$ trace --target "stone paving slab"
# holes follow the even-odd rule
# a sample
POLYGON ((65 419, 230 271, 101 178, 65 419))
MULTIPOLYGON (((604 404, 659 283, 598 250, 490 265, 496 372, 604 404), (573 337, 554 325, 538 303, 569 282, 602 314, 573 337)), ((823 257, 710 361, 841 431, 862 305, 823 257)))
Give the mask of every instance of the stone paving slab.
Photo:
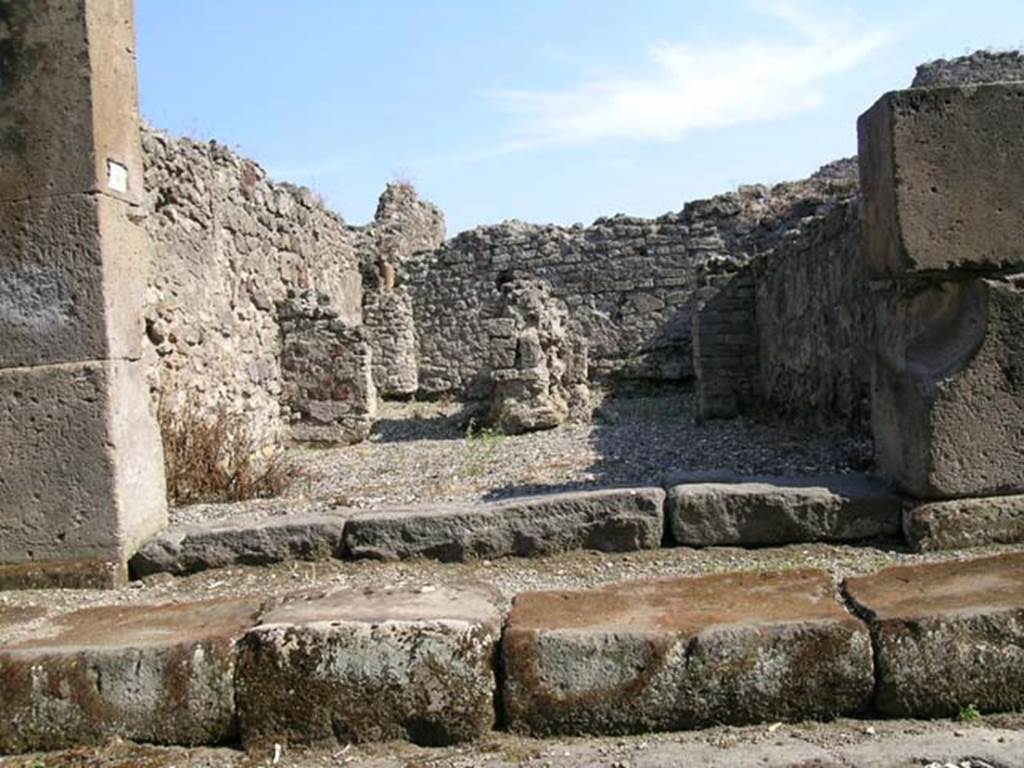
POLYGON ((866 711, 874 685, 871 644, 867 628, 839 605, 826 572, 807 570, 771 574, 737 573, 693 578, 628 582, 591 590, 523 593, 516 598, 507 622, 502 651, 505 674, 503 702, 508 723, 514 731, 540 735, 567 734, 614 734, 694 728, 715 723, 738 724, 767 721, 825 718, 866 711))
POLYGON ((0 647, 0 754, 102 743, 112 736, 146 742, 189 745, 222 743, 235 734, 235 641, 257 620, 258 602, 240 600, 215 600, 206 602, 152 606, 116 606, 87 609, 49 620, 31 639, 0 647))
POLYGON ((916 552, 958 549, 990 545, 1024 543, 1024 495, 1012 495, 961 499, 908 506, 904 512, 903 525, 906 541, 916 552))
POLYGON ((165 530, 149 541, 128 563, 132 576, 138 578, 161 572, 183 575, 209 569, 241 564, 260 565, 292 559, 317 560, 343 556, 343 533, 347 513, 339 507, 330 512, 294 514, 275 516, 248 515, 174 527, 165 530))
POLYGON ((902 502, 884 483, 861 475, 833 475, 807 478, 752 478, 743 482, 710 482, 675 485, 669 489, 666 504, 666 523, 673 542, 689 546, 714 546, 723 545, 762 546, 815 541, 832 542, 896 537, 900 534, 902 502))
POLYGON ((652 487, 555 494, 518 498, 492 504, 435 505, 397 510, 359 512, 349 519, 345 529, 346 554, 351 557, 393 560, 421 557, 449 562, 473 559, 554 554, 579 549, 618 552, 657 548, 662 543, 664 490, 652 487))
POLYGON ((250 631, 241 642, 237 684, 241 740, 248 749, 272 748, 275 743, 326 746, 369 741, 408 740, 421 745, 444 745, 482 737, 495 726, 495 677, 493 661, 501 630, 498 594, 489 587, 469 584, 460 586, 322 591, 293 595, 264 613, 260 626, 250 631))
POLYGON ((847 578, 844 591, 870 623, 875 649, 878 683, 874 705, 878 712, 888 716, 936 717, 957 715, 963 707, 974 706, 984 712, 1024 709, 1024 552, 966 561, 889 568, 869 576, 847 578))

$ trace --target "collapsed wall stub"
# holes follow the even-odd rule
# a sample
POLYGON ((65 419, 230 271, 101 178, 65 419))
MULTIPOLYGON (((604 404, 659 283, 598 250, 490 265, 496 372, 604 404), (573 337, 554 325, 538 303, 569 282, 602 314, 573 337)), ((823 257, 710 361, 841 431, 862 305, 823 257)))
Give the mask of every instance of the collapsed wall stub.
POLYGON ((863 247, 875 284, 877 331, 873 370, 872 421, 879 467, 911 495, 930 499, 1020 492, 1024 487, 1024 350, 1020 330, 1024 298, 1018 279, 1024 256, 1021 246, 1022 181, 1024 174, 1024 84, 1017 82, 952 88, 914 89, 886 94, 858 121, 864 211, 863 247))
POLYGON ((124 563, 138 545, 167 522, 160 438, 148 406, 141 355, 142 309, 148 242, 137 220, 143 185, 138 125, 132 0, 24 0, 0 4, 0 355, 0 586, 37 582, 107 586, 125 577, 124 563))

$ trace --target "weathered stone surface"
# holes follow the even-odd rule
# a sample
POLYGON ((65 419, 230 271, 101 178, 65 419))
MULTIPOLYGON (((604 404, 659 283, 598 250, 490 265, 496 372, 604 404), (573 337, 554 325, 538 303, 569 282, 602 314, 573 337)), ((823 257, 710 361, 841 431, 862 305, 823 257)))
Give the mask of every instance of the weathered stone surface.
POLYGON ((618 584, 588 591, 527 593, 517 596, 506 626, 502 653, 506 672, 503 701, 510 728, 535 734, 608 734, 682 729, 720 723, 732 724, 828 717, 865 711, 874 685, 868 629, 837 604, 828 575, 813 570, 771 574, 748 573, 618 584))
POLYGON ((1024 81, 1024 56, 1018 51, 995 52, 980 50, 967 55, 948 59, 938 59, 919 65, 912 83, 913 88, 953 86, 994 82, 1024 81))
POLYGON ((858 122, 859 146, 865 225, 864 248, 873 273, 893 276, 954 269, 990 269, 1024 264, 1024 241, 1020 236, 1020 222, 1024 212, 1021 172, 1024 167, 1024 136, 1019 129, 1024 122, 1024 83, 1003 83, 951 88, 915 89, 886 93, 858 122))
POLYGON ((872 419, 878 468, 913 496, 925 499, 1012 493, 1024 490, 1024 350, 1024 288, 1012 282, 978 279, 922 286, 902 285, 888 288, 878 302, 878 338, 873 377, 872 419))
POLYGON ((44 560, 4 565, 0 565, 0 590, 47 589, 110 589, 126 584, 128 575, 125 565, 121 561, 90 560, 74 561, 44 560))
POLYGON ((0 677, 3 681, 3 694, 0 698, 0 753, 58 749, 85 744, 101 744, 113 736, 140 741, 184 745, 221 743, 235 734, 234 699, 235 642, 256 620, 258 605, 242 601, 211 601, 199 603, 155 606, 117 606, 89 609, 50 620, 42 636, 0 647, 0 677))
POLYGON ((509 556, 532 556, 582 549, 617 552, 656 548, 662 541, 664 492, 656 487, 557 494, 512 499, 494 504, 437 506, 356 513, 347 521, 345 531, 346 555, 359 558, 402 559, 419 557, 450 561, 509 556))
POLYGON ((85 360, 141 357, 142 311, 148 254, 144 231, 128 217, 132 209, 126 204, 103 195, 80 194, 0 203, 0 252, 3 258, 4 278, 0 283, 0 368, 85 360))
POLYGON ((237 683, 241 738, 247 749, 259 749, 275 743, 325 746, 341 743, 406 739, 426 746, 447 744, 479 738, 493 727, 495 681, 492 661, 502 626, 495 592, 484 586, 466 585, 299 594, 264 613, 260 626, 249 632, 241 643, 237 683))
POLYGON ((377 394, 372 375, 372 351, 363 328, 340 319, 338 310, 330 305, 330 294, 289 291, 288 299, 279 304, 281 338, 282 405, 288 416, 292 438, 300 441, 354 443, 365 439, 370 433, 377 411, 377 394))
POLYGON ((874 706, 880 713, 891 716, 934 717, 956 715, 962 708, 972 704, 982 711, 1010 711, 1024 708, 1024 554, 1017 553, 976 560, 893 567, 870 576, 846 579, 845 591, 870 623, 875 650, 878 683, 874 706))
POLYGON ((813 541, 851 541, 896 535, 900 532, 902 505, 901 499, 880 482, 861 475, 835 475, 826 477, 790 478, 751 478, 748 482, 704 483, 677 485, 669 489, 666 504, 666 520, 672 539, 679 544, 693 546, 735 545, 754 546, 813 541))
POLYGON ((505 282, 500 288, 501 298, 497 317, 490 322, 488 344, 491 354, 491 376, 493 388, 489 421, 504 433, 513 434, 553 428, 568 420, 588 421, 590 417, 586 343, 574 328, 564 303, 551 296, 549 285, 539 280, 522 278, 505 282))
POLYGON ((140 363, 112 361, 0 370, 0 511, 0 561, 8 564, 77 561, 93 561, 121 566, 139 544, 166 524, 163 466, 155 423, 150 415, 140 363))
POLYGON ((906 507, 903 520, 904 533, 908 544, 917 551, 936 551, 999 544, 1024 543, 1024 495, 969 498, 920 504, 906 507))
POLYGON ((57 3, 50 0, 21 0, 5 4, 4 82, 0 94, 0 201, 21 200, 31 197, 90 192, 101 192, 136 201, 143 190, 138 129, 133 0, 77 0, 57 3), (124 189, 112 178, 108 165, 111 160, 127 172, 124 189))
POLYGON ((342 556, 343 550, 343 533, 346 514, 338 513, 286 515, 270 517, 252 516, 233 517, 206 523, 177 526, 165 530, 149 541, 130 560, 129 565, 132 576, 138 578, 161 572, 183 575, 209 569, 237 565, 259 565, 293 559, 319 560, 342 556))

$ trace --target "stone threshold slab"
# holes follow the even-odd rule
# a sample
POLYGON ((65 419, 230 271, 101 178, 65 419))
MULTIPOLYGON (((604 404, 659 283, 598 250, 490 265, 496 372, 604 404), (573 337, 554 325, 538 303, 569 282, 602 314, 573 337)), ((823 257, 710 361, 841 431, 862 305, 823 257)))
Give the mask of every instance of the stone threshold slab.
POLYGON ((901 535, 903 499, 884 483, 863 475, 847 474, 825 476, 732 478, 727 475, 707 481, 681 483, 669 486, 666 503, 666 523, 671 539, 677 544, 687 546, 768 546, 810 542, 848 542, 896 538, 901 535))
MULTIPOLYGON (((451 561, 512 556, 535 556, 584 549, 617 553, 659 547, 662 541, 664 491, 659 488, 628 488, 520 497, 492 503, 433 505, 411 508, 358 511, 315 502, 303 504, 300 512, 289 512, 289 506, 262 505, 263 514, 248 514, 171 527, 147 542, 128 564, 135 579, 161 572, 182 575, 233 565, 258 565, 292 559, 365 558, 393 560, 419 558, 451 561)), ((249 505, 236 505, 248 511, 249 505)))

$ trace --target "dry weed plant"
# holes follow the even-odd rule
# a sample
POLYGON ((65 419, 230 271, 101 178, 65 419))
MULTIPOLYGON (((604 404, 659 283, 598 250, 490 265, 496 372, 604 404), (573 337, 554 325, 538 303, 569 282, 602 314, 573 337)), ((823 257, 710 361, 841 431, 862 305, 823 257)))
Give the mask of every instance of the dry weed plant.
POLYGON ((262 446, 251 423, 243 415, 229 412, 224 404, 205 409, 195 396, 190 396, 181 407, 172 408, 162 401, 158 410, 158 416, 163 445, 168 499, 174 505, 204 502, 229 502, 278 496, 302 476, 302 471, 280 446, 262 446))

